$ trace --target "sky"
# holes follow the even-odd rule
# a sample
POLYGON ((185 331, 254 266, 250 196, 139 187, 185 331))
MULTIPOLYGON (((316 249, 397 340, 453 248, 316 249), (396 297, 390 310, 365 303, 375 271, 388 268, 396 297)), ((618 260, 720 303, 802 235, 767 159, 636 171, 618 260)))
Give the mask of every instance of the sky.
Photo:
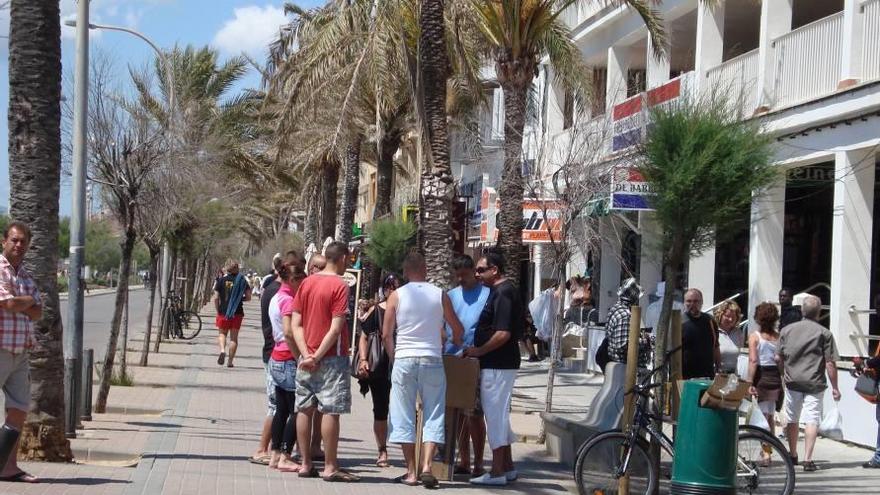
MULTIPOLYGON (((201 46, 208 44, 219 50, 223 58, 245 53, 259 61, 265 60, 266 46, 276 35, 280 26, 287 22, 282 9, 284 1, 268 0, 90 0, 90 19, 92 23, 129 27, 143 33, 161 48, 170 47, 176 44, 201 46)), ((100 52, 112 58, 114 68, 120 71, 120 79, 125 80, 127 66, 141 67, 152 60, 155 54, 145 42, 126 33, 92 30, 90 48, 95 53, 100 52)), ((8 43, 9 10, 0 12, 0 207, 9 207, 8 149, 8 43)), ((71 91, 75 55, 74 29, 62 25, 62 61, 65 92, 71 91)), ((70 179, 62 176, 62 191, 59 205, 62 215, 70 215, 70 179)), ((61 21, 76 19, 76 4, 75 0, 61 0, 61 21)), ((259 76, 253 69, 237 89, 259 86, 259 76)), ((311 7, 324 2, 320 0, 301 0, 294 3, 302 7, 311 7)))

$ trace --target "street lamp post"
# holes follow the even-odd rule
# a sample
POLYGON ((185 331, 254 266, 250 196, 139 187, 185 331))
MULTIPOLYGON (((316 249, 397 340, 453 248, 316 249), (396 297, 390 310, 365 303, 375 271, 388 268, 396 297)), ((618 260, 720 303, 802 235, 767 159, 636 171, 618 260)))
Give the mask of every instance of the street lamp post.
POLYGON ((81 0, 78 5, 77 17, 83 22, 76 31, 76 51, 75 72, 72 177, 73 181, 70 232, 70 265, 68 286, 69 300, 69 322, 72 326, 72 330, 63 333, 65 409, 65 435, 69 438, 75 438, 80 409, 78 405, 80 400, 81 380, 81 365, 83 342, 83 316, 84 294, 83 278, 86 211, 87 126, 89 35, 88 31, 89 7, 89 0, 81 0))
MULTIPOLYGON (((66 435, 70 438, 75 438, 80 409, 77 404, 81 398, 81 362, 83 350, 83 312, 84 302, 82 276, 84 265, 86 187, 88 75, 89 29, 99 29, 124 32, 139 38, 148 44, 156 53, 165 73, 168 84, 169 109, 168 114, 169 130, 173 131, 173 117, 175 89, 172 66, 165 53, 152 41, 140 32, 123 27, 89 23, 89 0, 79 0, 77 20, 67 20, 64 25, 76 28, 75 96, 74 107, 73 152, 73 179, 69 287, 69 320, 73 326, 73 331, 64 333, 66 417, 66 435)), ((166 240, 164 246, 162 273, 164 294, 168 292, 170 281, 170 248, 166 240)))

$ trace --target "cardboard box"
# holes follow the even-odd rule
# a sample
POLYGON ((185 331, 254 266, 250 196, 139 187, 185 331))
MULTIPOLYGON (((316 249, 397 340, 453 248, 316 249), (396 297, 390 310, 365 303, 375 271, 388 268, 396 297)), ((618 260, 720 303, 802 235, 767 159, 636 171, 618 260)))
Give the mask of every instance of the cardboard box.
POLYGON ((748 393, 751 383, 740 379, 735 390, 727 394, 722 395, 721 390, 727 383, 730 375, 726 374, 716 374, 713 382, 703 395, 700 402, 701 406, 715 409, 738 410, 741 403, 748 393))
POLYGON ((476 404, 477 388, 479 384, 480 369, 479 360, 472 358, 463 358, 444 354, 443 359, 445 370, 447 386, 446 393, 446 407, 468 411, 475 408, 476 404))

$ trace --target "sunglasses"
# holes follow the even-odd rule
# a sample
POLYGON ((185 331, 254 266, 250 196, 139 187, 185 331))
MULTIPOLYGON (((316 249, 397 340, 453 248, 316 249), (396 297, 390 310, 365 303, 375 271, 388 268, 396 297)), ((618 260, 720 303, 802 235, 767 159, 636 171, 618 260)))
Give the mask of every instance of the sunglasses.
POLYGON ((477 267, 475 271, 477 272, 475 273, 481 274, 487 271, 489 269, 494 267, 477 267))

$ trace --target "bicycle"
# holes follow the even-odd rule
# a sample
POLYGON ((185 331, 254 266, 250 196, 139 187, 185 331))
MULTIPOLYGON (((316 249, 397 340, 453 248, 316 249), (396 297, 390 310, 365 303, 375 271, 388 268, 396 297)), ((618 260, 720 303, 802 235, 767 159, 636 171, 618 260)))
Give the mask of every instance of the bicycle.
MULTIPOLYGON (((617 493, 620 478, 627 474, 629 481, 629 489, 632 494, 652 494, 658 487, 660 475, 650 457, 647 437, 656 440, 667 457, 661 461, 665 471, 674 456, 673 440, 654 427, 653 420, 660 419, 650 392, 664 384, 662 380, 651 384, 656 375, 669 367, 669 356, 681 348, 667 352, 664 364, 648 374, 625 395, 637 394, 633 420, 628 433, 617 429, 601 432, 593 436, 580 447, 575 461, 574 476, 580 495, 589 495, 617 493)), ((790 495, 794 489, 795 481, 794 464, 785 446, 767 430, 748 425, 740 425, 738 430, 737 493, 790 495)))
POLYGON ((199 333, 202 327, 202 321, 200 316, 195 311, 186 310, 181 308, 182 302, 181 298, 175 291, 171 290, 168 295, 168 315, 169 321, 168 330, 170 338, 177 338, 185 340, 190 340, 196 337, 199 333))

